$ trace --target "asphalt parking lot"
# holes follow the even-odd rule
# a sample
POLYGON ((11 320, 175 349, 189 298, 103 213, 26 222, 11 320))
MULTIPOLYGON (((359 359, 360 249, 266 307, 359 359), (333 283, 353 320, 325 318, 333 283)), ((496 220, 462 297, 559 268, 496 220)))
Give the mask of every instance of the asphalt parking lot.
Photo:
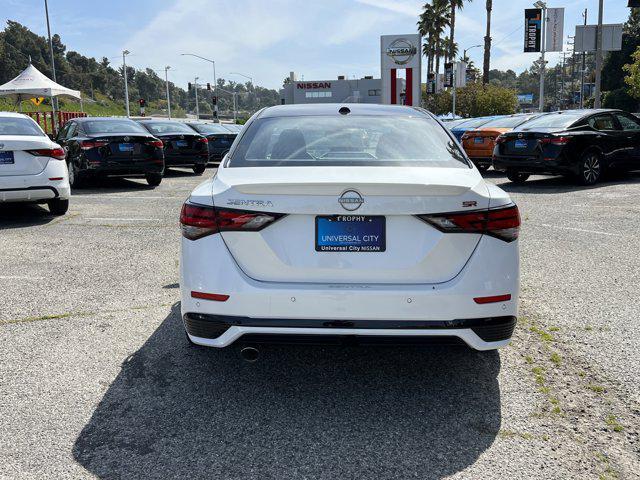
POLYGON ((0 206, 0 300, 0 478, 454 478, 615 479, 640 478, 640 294, 640 175, 611 179, 593 188, 579 188, 559 178, 534 177, 522 187, 493 172, 487 176, 510 192, 522 211, 522 305, 520 322, 512 345, 498 352, 480 353, 464 348, 265 347, 257 364, 244 363, 235 349, 203 350, 188 346, 179 317, 178 260, 180 205, 201 179, 186 171, 172 171, 159 188, 151 189, 143 181, 115 179, 74 192, 69 215, 56 219, 39 206, 0 206))

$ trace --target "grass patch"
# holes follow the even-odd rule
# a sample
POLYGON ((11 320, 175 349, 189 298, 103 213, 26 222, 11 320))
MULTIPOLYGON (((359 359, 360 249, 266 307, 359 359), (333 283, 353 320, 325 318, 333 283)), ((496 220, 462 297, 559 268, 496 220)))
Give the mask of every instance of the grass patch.
POLYGON ((27 317, 20 319, 0 320, 0 324, 7 324, 24 323, 40 321, 49 320, 62 319, 74 316, 84 315, 86 314, 81 313, 67 312, 69 313, 58 314, 46 315, 31 317, 27 317))
POLYGON ((560 366, 562 359, 560 355, 557 352, 553 352, 550 357, 550 359, 556 366, 560 366))
POLYGON ((551 326, 549 329, 550 332, 556 332, 560 331, 560 328, 556 326, 551 326))
POLYGON ((530 433, 526 432, 519 432, 511 430, 507 430, 505 429, 499 431, 499 436, 503 438, 521 438, 525 440, 531 440, 535 437, 530 433))
POLYGON ((553 341, 554 339, 553 335, 536 326, 530 326, 530 331, 538 335, 542 341, 548 343, 553 341))
POLYGON ((593 327, 591 326, 586 326, 585 329, 587 331, 592 331, 593 329, 593 327))
POLYGON ((526 357, 525 355, 525 359, 526 363, 531 364, 533 364, 533 358, 531 356, 527 355, 526 357))
POLYGON ((625 429, 624 428, 618 421, 615 415, 611 414, 610 413, 605 420, 606 424, 610 427, 612 427, 615 432, 621 432, 625 429))
POLYGON ((600 385, 593 384, 589 384, 588 386, 587 384, 587 388, 592 391, 599 394, 604 392, 605 391, 605 387, 600 385))

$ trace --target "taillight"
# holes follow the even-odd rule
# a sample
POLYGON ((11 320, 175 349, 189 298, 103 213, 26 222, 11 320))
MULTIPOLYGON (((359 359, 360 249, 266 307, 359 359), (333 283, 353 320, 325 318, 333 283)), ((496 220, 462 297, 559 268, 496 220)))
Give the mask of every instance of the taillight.
POLYGON ((183 237, 194 240, 217 233, 227 231, 259 231, 284 216, 284 214, 257 212, 216 208, 209 206, 196 205, 188 203, 185 203, 182 208, 180 220, 183 237))
POLYGON ((562 136, 558 137, 550 137, 542 138, 538 141, 543 145, 548 144, 560 146, 563 146, 568 144, 570 140, 570 137, 565 137, 562 136))
POLYGON ((93 140, 86 140, 80 142, 80 148, 83 150, 88 150, 94 148, 102 147, 108 145, 109 141, 97 140, 99 141, 93 140))
POLYGON ((154 141, 150 141, 146 142, 146 144, 156 148, 163 148, 164 146, 163 142, 160 140, 152 140, 154 141))
POLYGON ((198 142, 206 144, 208 143, 208 139, 205 137, 200 137, 202 138, 198 138, 197 137, 196 142, 198 142))
POLYGON ((419 215, 418 217, 441 231, 447 233, 470 233, 485 234, 509 242, 516 240, 519 234, 520 220, 519 212, 517 206, 513 205, 505 208, 468 212, 427 215, 419 215))
POLYGON ((52 149, 44 149, 28 150, 27 152, 35 156, 40 156, 53 158, 57 160, 65 160, 65 153, 64 149, 60 148, 56 148, 52 149))

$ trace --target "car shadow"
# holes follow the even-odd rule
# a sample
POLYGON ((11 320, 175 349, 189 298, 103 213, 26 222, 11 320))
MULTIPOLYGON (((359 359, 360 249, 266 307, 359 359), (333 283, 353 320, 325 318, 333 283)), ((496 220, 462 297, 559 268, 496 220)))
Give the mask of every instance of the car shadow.
POLYGON ((588 186, 579 185, 569 178, 563 176, 535 177, 522 184, 517 184, 509 181, 503 173, 491 171, 483 173, 483 177, 495 179, 504 179, 504 181, 495 181, 494 183, 507 192, 520 193, 546 194, 553 193, 563 193, 587 190, 593 190, 613 185, 630 185, 640 183, 640 172, 621 173, 617 172, 608 173, 603 179, 594 185, 588 186), (487 176, 486 173, 493 173, 487 176))
POLYGON ((32 203, 8 203, 6 204, 0 204, 0 230, 6 229, 32 227, 35 226, 48 224, 57 217, 51 214, 46 206, 32 203))
POLYGON ((148 185, 143 177, 137 178, 107 177, 100 177, 96 178, 86 178, 81 188, 76 188, 72 189, 72 194, 83 195, 104 194, 106 190, 113 193, 135 192, 144 191, 150 191, 156 188, 148 185))
POLYGON ((244 363, 236 349, 200 349, 187 344, 180 317, 179 304, 174 305, 170 314, 142 347, 123 362, 121 369, 76 440, 73 449, 74 460, 99 478, 363 478, 441 478, 469 467, 494 441, 501 427, 500 393, 497 377, 501 366, 498 352, 479 353, 463 347, 434 347, 414 348, 265 346, 257 363, 244 363))

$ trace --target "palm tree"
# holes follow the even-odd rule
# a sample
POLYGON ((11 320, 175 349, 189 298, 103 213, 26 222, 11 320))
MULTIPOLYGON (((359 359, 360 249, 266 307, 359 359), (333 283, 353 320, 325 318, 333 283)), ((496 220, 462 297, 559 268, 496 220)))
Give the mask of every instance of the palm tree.
POLYGON ((423 47, 423 54, 427 55, 428 63, 428 71, 432 72, 435 58, 435 72, 439 73, 440 58, 447 55, 441 37, 450 21, 450 14, 448 0, 432 0, 432 3, 426 3, 423 7, 423 11, 419 18, 418 24, 418 31, 423 37, 427 37, 427 41, 423 47))
MULTIPOLYGON (((454 51, 455 31, 456 14, 456 10, 463 8, 465 0, 450 0, 450 40, 448 56, 449 60, 452 61, 454 60, 457 53, 454 51)), ((473 1, 469 0, 467 1, 473 1)))
POLYGON ((484 41, 484 53, 483 76, 483 84, 488 84, 489 82, 490 59, 491 39, 491 22, 492 4, 492 0, 486 0, 486 9, 487 13, 486 20, 486 35, 484 41))

